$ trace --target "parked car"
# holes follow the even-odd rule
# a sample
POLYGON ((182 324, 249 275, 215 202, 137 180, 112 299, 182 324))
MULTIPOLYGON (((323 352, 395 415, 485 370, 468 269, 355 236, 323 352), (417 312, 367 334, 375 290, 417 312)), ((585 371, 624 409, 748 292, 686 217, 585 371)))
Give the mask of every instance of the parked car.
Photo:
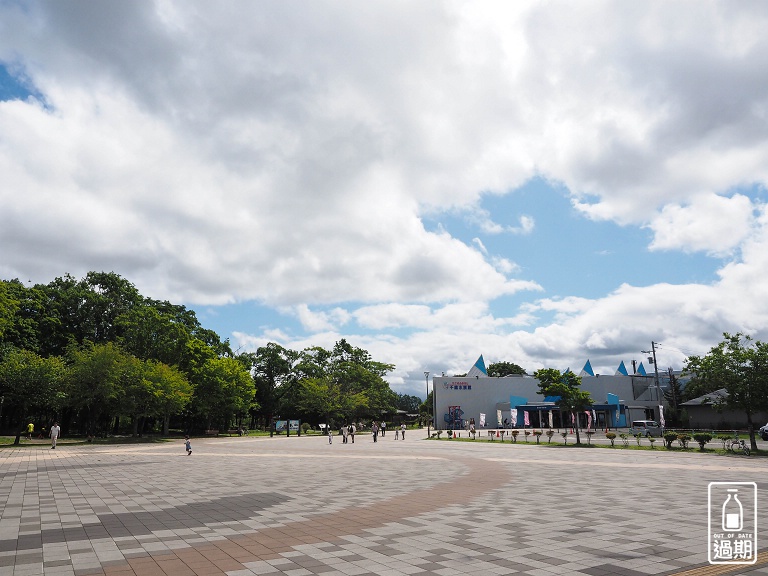
POLYGON ((762 439, 768 441, 768 423, 767 423, 759 429, 758 434, 762 439))
POLYGON ((650 420, 636 420, 632 421, 632 425, 629 429, 629 433, 633 435, 640 434, 646 437, 654 436, 655 437, 661 437, 663 430, 656 421, 650 420))

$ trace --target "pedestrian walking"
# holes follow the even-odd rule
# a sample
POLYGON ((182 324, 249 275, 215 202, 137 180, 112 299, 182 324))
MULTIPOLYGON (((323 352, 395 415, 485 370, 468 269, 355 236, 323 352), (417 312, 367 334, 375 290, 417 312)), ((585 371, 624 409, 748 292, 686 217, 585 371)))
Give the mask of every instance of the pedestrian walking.
POLYGON ((331 444, 332 444, 332 437, 333 439, 332 429, 330 425, 328 426, 327 427, 328 439, 328 443, 331 444))
POLYGON ((51 428, 49 433, 51 440, 52 444, 51 449, 55 449, 56 447, 57 439, 60 434, 60 427, 56 421, 51 428))
POLYGON ((349 426, 345 424, 342 428, 343 443, 345 444, 348 443, 349 426))
POLYGON ((378 442, 377 441, 378 433, 379 429, 377 424, 375 420, 374 422, 373 420, 371 428, 374 443, 378 442))
POLYGON ((399 429, 396 425, 395 430, 395 440, 399 439, 399 429))
POLYGON ((350 426, 350 434, 352 443, 356 442, 355 441, 356 427, 354 423, 353 422, 350 426))
POLYGON ((403 423, 401 425, 401 439, 403 440, 405 439, 406 425, 407 424, 403 423))
POLYGON ((27 426, 27 439, 31 441, 34 431, 34 423, 30 421, 27 426))
POLYGON ((188 456, 191 455, 192 451, 191 442, 189 438, 189 436, 185 436, 185 447, 188 456))
POLYGON ((386 422, 384 421, 383 420, 380 424, 380 430, 382 438, 385 436, 386 428, 386 422))

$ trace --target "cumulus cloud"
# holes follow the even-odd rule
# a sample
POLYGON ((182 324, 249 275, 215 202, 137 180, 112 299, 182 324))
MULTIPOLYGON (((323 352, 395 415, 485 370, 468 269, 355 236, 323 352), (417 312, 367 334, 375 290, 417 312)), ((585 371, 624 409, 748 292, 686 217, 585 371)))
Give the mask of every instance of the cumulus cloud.
MULTIPOLYGON (((593 364, 647 344, 649 333, 683 348, 695 348, 724 328, 760 327, 766 293, 767 223, 760 194, 749 196, 739 188, 768 183, 768 7, 753 3, 698 2, 629 4, 597 1, 568 4, 321 2, 304 5, 148 1, 116 4, 37 2, 0 5, 0 62, 30 85, 31 98, 0 102, 0 235, 2 276, 47 281, 60 274, 115 269, 151 296, 207 305, 253 300, 291 312, 317 342, 361 329, 384 331, 377 338, 362 330, 359 338, 400 366, 396 378, 412 383, 425 362, 465 372, 479 352, 533 366, 593 352, 593 364), (524 208, 502 216, 481 207, 487 196, 507 196, 534 177, 561 185, 582 217, 645 228, 653 234, 648 249, 705 253, 725 259, 717 281, 711 284, 624 286, 602 298, 552 297, 538 278, 517 278, 521 271, 499 239, 534 239, 539 226, 524 208), (457 214, 473 227, 470 238, 424 227, 423 217, 437 213, 457 214), (499 300, 515 303, 505 314, 491 311, 499 300), (463 329, 446 335, 448 322, 463 329), (408 335, 389 333, 406 326, 408 335)), ((305 337, 270 328, 261 334, 237 336, 253 344, 272 336, 300 346, 305 337)))
POLYGON ((654 230, 654 239, 650 246, 651 249, 678 249, 694 251, 699 250, 722 256, 726 255, 742 243, 750 233, 753 225, 755 207, 748 197, 738 194, 728 198, 712 194, 698 198, 691 205, 683 206, 672 204, 667 204, 649 226, 654 230))

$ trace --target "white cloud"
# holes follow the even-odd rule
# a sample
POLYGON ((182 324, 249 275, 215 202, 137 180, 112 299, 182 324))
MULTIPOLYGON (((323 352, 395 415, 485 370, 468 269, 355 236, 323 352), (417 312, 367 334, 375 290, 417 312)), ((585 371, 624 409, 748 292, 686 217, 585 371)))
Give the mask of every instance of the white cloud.
POLYGON ((699 197, 692 205, 684 206, 670 204, 666 205, 650 225, 654 232, 654 240, 651 245, 650 249, 664 249, 701 250, 717 255, 727 255, 750 234, 754 222, 752 201, 745 196, 737 194, 730 198, 714 195, 699 197))
MULTIPOLYGON (((329 342, 358 325, 381 335, 360 334, 360 342, 399 365, 395 378, 418 387, 420 364, 465 372, 480 353, 529 367, 570 364, 586 353, 602 369, 653 338, 681 349, 707 348, 723 329, 763 328, 768 287, 768 222, 760 198, 750 199, 739 188, 768 184, 768 65, 767 10, 760 4, 705 2, 478 4, 452 3, 401 4, 388 2, 288 4, 280 2, 211 5, 196 3, 4 3, 0 9, 0 59, 27 74, 46 101, 0 102, 0 239, 3 275, 45 282, 60 274, 116 270, 150 296, 206 305, 256 300, 268 306, 291 308, 314 343, 329 342), (499 233, 511 241, 534 239, 538 228, 524 209, 501 215, 478 207, 484 197, 509 193, 536 176, 563 185, 584 217, 650 229, 652 250, 710 253, 725 259, 718 283, 674 287, 649 274, 648 286, 625 286, 601 298, 552 297, 537 278, 516 279, 515 253, 499 248, 499 233), (421 218, 434 213, 458 214, 488 237, 465 241, 442 228, 426 230, 421 218), (493 303, 512 296, 542 299, 496 315, 493 303), (388 334, 405 326, 408 335, 388 334)), ((299 347, 311 339, 271 328, 261 334, 236 336, 254 345, 271 337, 299 347)))

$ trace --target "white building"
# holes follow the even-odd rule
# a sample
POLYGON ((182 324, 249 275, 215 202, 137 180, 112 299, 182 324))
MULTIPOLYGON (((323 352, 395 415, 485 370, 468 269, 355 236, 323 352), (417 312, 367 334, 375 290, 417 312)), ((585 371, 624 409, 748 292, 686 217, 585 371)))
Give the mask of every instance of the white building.
MULTIPOLYGON (((531 428, 571 428, 570 415, 562 413, 555 403, 557 399, 542 397, 538 391, 538 380, 529 376, 488 377, 481 357, 465 377, 433 376, 434 426, 438 429, 462 429, 473 419, 478 429, 484 424, 486 428, 527 426, 531 428)), ((581 373, 583 390, 589 392, 594 402, 590 410, 579 414, 580 426, 601 429, 626 427, 632 420, 643 419, 660 420, 660 406, 664 404, 662 390, 656 383, 655 376, 646 375, 641 363, 639 374, 627 375, 623 361, 615 375, 593 375, 588 361, 581 373)))

